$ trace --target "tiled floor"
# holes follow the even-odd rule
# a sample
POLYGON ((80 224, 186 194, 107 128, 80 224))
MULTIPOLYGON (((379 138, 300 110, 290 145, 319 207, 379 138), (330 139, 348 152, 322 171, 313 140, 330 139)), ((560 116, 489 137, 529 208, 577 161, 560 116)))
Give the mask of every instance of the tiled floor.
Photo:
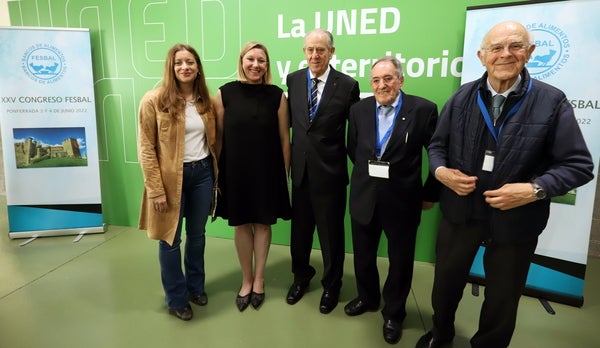
MULTIPOLYGON (((347 255, 345 275, 340 304, 329 316, 318 313, 318 304, 321 293, 318 281, 313 280, 311 289, 300 302, 293 306, 286 304, 284 298, 291 280, 289 250, 286 246, 273 245, 269 258, 266 283, 266 303, 257 311, 251 308, 239 313, 233 302, 240 282, 239 268, 232 239, 208 238, 206 251, 208 306, 194 308, 195 317, 189 322, 183 322, 169 315, 164 305, 158 270, 157 243, 146 238, 145 233, 129 227, 110 226, 105 234, 88 235, 75 244, 73 236, 40 238, 25 246, 18 246, 24 239, 10 240, 6 231, 6 216, 0 216, 0 348, 61 347, 111 348, 130 347, 231 347, 257 348, 284 347, 388 347, 381 335, 381 314, 369 312, 359 317, 347 317, 342 306, 356 295, 351 255, 347 255)), ((583 308, 551 303, 557 315, 548 315, 536 298, 522 297, 516 332, 511 347, 542 347, 546 348, 600 347, 599 321, 600 317, 600 259, 590 259, 588 265, 583 308)), ((434 265, 416 262, 413 289, 408 304, 408 316, 404 324, 404 335, 397 347, 414 347, 417 340, 431 325, 430 293, 434 265)), ((481 297, 473 297, 468 286, 457 315, 457 336, 453 347, 468 347, 468 337, 474 333, 481 297)), ((319 250, 314 250, 312 259, 318 270, 322 269, 319 250)), ((386 259, 380 259, 380 271, 386 272, 386 259)))

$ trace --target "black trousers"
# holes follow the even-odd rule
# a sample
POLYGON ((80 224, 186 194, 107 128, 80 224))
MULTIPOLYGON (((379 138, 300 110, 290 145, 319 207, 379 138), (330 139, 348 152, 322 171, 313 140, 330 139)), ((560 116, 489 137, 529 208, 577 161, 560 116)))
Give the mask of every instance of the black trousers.
POLYGON ((404 217, 400 212, 393 218, 383 216, 381 209, 376 209, 374 216, 369 224, 363 226, 352 218, 352 232, 354 255, 354 267, 358 293, 358 297, 372 306, 377 306, 382 295, 384 302, 382 313, 384 320, 393 320, 401 323, 406 318, 406 302, 410 291, 413 273, 416 235, 420 217, 420 210, 404 217), (389 267, 382 294, 380 290, 380 280, 377 265, 377 252, 383 230, 386 236, 389 267))
POLYGON ((305 172, 303 183, 298 187, 292 186, 292 214, 290 247, 292 262, 292 270, 295 282, 306 283, 316 270, 310 265, 310 256, 313 244, 313 237, 316 226, 322 254, 324 267, 323 276, 321 282, 324 289, 337 292, 341 289, 345 254, 345 232, 344 225, 347 191, 344 185, 333 186, 325 190, 321 190, 311 184, 311 180, 305 172))
MULTIPOLYGON (((512 244, 503 244, 492 241, 485 243, 483 262, 485 277, 484 301, 481 309, 478 330, 471 340, 472 347, 480 347, 491 348, 508 346, 515 328, 517 312, 520 297, 524 288, 529 268, 537 243, 537 239, 526 243, 512 244)), ((457 226, 442 218, 438 234, 436 250, 437 255, 432 296, 434 336, 444 340, 454 337, 454 327, 455 313, 462 296, 473 260, 484 239, 487 229, 487 223, 475 223, 457 226)))

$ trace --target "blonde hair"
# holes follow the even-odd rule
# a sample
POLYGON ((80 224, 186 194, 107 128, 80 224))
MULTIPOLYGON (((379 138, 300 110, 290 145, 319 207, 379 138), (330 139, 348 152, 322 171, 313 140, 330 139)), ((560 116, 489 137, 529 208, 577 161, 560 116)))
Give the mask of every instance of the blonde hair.
POLYGON ((258 49, 262 50, 265 54, 267 61, 266 71, 262 78, 261 84, 272 84, 272 76, 270 66, 270 60, 268 52, 266 46, 258 42, 250 41, 243 46, 240 52, 238 63, 237 76, 238 74, 238 80, 244 82, 249 81, 243 69, 243 58, 250 50, 254 49, 258 49))

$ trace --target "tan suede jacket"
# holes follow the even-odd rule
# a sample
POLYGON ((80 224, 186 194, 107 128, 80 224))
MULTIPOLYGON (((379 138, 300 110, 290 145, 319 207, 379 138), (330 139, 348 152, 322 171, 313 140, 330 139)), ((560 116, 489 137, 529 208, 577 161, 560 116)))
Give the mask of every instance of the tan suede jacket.
MULTIPOLYGON (((163 240, 172 246, 179 218, 183 176, 183 163, 185 139, 185 122, 173 120, 169 114, 158 111, 157 100, 160 89, 155 89, 146 93, 140 102, 139 115, 138 155, 144 179, 144 188, 138 228, 146 231, 149 238, 157 240, 163 240), (164 213, 156 213, 150 200, 163 194, 167 196, 168 210, 164 213)), ((209 150, 212 156, 215 178, 217 178, 217 164, 215 152, 216 138, 216 119, 213 113, 201 115, 205 128, 209 150)))

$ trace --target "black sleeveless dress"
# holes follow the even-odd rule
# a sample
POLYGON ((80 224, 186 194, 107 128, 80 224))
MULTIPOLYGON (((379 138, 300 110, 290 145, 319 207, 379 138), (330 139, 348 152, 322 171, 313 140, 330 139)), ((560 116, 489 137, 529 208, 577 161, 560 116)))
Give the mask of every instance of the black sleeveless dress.
POLYGON ((219 162, 219 186, 222 192, 217 207, 217 215, 227 220, 230 227, 250 223, 257 223, 271 225, 276 223, 277 217, 288 221, 291 216, 291 211, 284 163, 279 134, 277 111, 280 105, 282 89, 274 85, 255 85, 236 81, 225 84, 220 88, 224 109, 223 144, 219 162))

